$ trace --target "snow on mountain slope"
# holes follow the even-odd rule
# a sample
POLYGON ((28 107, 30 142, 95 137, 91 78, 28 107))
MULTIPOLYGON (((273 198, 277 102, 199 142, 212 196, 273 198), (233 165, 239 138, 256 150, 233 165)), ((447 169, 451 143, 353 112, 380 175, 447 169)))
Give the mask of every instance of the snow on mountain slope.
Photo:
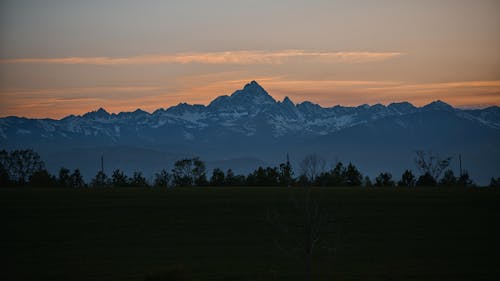
POLYGON ((131 135, 141 133, 146 135, 152 131, 157 131, 163 135, 176 132, 181 134, 174 139, 201 140, 208 130, 215 128, 239 135, 252 136, 262 133, 277 138, 287 136, 315 136, 324 135, 357 125, 371 122, 386 117, 410 114, 420 111, 450 111, 467 120, 474 120, 485 126, 500 129, 500 108, 492 107, 482 110, 464 110, 456 109, 441 101, 436 101, 418 109, 408 102, 395 103, 385 106, 380 104, 351 107, 336 106, 325 108, 307 101, 295 105, 287 96, 283 101, 277 101, 271 96, 256 82, 252 81, 229 96, 221 96, 215 99, 207 106, 182 103, 167 109, 160 109, 150 114, 139 109, 133 112, 124 112, 117 114, 110 114, 103 108, 78 116, 71 115, 60 120, 42 119, 31 119, 12 117, 0 118, 0 138, 7 141, 28 135, 32 138, 53 139, 61 138, 74 139, 80 137, 104 137, 116 142, 131 135))
MULTIPOLYGON (((472 176, 484 182, 498 170, 500 151, 497 147, 500 142, 500 108, 496 106, 483 109, 467 110, 455 108, 441 101, 436 101, 422 107, 416 107, 407 102, 393 103, 387 106, 379 104, 353 107, 335 106, 326 108, 308 101, 295 104, 288 96, 279 102, 271 96, 256 82, 252 81, 233 94, 219 97, 206 106, 182 103, 167 109, 159 109, 150 114, 139 109, 132 112, 109 113, 103 108, 79 116, 71 115, 60 120, 13 117, 0 118, 0 149, 18 149, 33 148, 39 152, 54 172, 62 165, 75 168, 82 166, 86 175, 93 176, 103 151, 115 151, 107 156, 109 167, 140 168, 148 175, 158 172, 157 168, 168 164, 179 157, 196 155, 207 161, 217 163, 224 159, 258 159, 250 162, 278 164, 288 152, 297 162, 308 153, 317 153, 333 161, 340 159, 358 162, 364 173, 374 176, 381 169, 398 172, 398 168, 411 168, 414 149, 433 149, 447 154, 460 153, 467 159, 472 176), (88 156, 83 164, 74 154, 88 156)), ((242 172, 250 166, 239 163, 242 172)))

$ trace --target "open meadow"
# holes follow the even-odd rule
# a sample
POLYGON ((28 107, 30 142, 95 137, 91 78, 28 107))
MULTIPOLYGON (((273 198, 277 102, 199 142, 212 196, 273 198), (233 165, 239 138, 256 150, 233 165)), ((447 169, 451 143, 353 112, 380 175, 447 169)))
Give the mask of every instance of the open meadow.
MULTIPOLYGON (((200 187, 165 189, 58 189, 0 188, 0 209, 2 228, 0 232, 1 280, 143 280, 163 277, 167 281, 169 272, 176 269, 180 280, 304 280, 304 262, 300 250, 303 245, 303 190, 295 188, 253 187, 200 187)), ((500 280, 500 191, 490 189, 411 189, 313 188, 312 195, 324 219, 318 224, 320 241, 316 245, 313 257, 313 280, 500 280)))

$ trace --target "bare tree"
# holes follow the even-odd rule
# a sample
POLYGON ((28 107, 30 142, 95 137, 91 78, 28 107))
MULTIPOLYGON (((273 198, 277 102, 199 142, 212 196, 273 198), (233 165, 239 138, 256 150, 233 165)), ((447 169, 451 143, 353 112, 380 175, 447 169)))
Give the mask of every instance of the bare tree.
POLYGON ((330 235, 323 235, 327 232, 332 232, 327 229, 333 226, 332 222, 328 217, 326 211, 321 208, 319 202, 314 198, 313 194, 314 188, 310 187, 304 187, 296 190, 300 192, 292 196, 293 206, 293 213, 289 216, 284 216, 278 212, 268 212, 268 220, 275 229, 276 233, 278 234, 275 238, 275 245, 288 256, 299 258, 303 261, 306 281, 311 281, 313 274, 313 257, 319 255, 318 250, 326 250, 329 256, 336 250, 332 246, 332 241, 329 241, 330 235))
POLYGON ((437 181, 442 172, 448 167, 452 158, 450 157, 441 158, 438 153, 434 153, 430 151, 417 150, 416 152, 415 163, 418 169, 424 174, 429 174, 437 181))
POLYGON ((325 171, 326 163, 324 159, 320 156, 317 154, 309 154, 301 161, 299 165, 302 175, 306 176, 309 182, 313 182, 321 173, 325 171))
POLYGON ((312 200, 311 195, 311 188, 306 188, 306 192, 303 209, 304 211, 304 238, 303 245, 304 257, 306 276, 307 281, 312 281, 313 263, 313 256, 314 250, 320 238, 321 229, 325 221, 325 214, 321 211, 318 203, 312 200))

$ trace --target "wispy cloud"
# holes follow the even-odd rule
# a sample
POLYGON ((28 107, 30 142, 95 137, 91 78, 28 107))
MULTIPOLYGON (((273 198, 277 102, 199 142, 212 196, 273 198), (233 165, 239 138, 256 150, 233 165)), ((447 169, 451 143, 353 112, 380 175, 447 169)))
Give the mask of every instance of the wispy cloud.
POLYGON ((214 52, 186 53, 132 56, 126 57, 71 57, 49 58, 26 58, 0 59, 0 63, 5 64, 60 64, 77 65, 81 64, 86 65, 137 65, 160 64, 189 64, 193 63, 206 64, 238 64, 242 65, 255 64, 281 64, 291 60, 297 59, 328 63, 360 63, 379 62, 394 58, 403 55, 401 52, 322 52, 298 50, 280 50, 278 51, 236 51, 214 52))

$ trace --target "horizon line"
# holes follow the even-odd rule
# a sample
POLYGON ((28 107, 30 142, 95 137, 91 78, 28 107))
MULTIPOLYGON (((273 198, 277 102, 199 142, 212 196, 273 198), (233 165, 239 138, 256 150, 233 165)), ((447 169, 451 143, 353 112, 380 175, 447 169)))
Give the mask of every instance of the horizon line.
POLYGON ((161 86, 119 86, 80 88, 32 89, 12 89, 5 92, 5 98, 25 95, 28 100, 31 96, 50 95, 49 99, 19 107, 13 107, 4 114, 0 113, 0 118, 11 117, 17 117, 33 119, 45 119, 60 120, 70 116, 81 116, 87 113, 103 108, 111 108, 108 113, 115 114, 131 112, 139 109, 149 114, 161 109, 166 110, 172 107, 182 104, 207 106, 218 97, 231 94, 242 89, 253 81, 258 80, 265 84, 265 88, 270 89, 273 93, 272 97, 274 101, 281 102, 287 97, 291 100, 298 100, 297 104, 308 102, 315 104, 323 108, 342 107, 358 107, 364 105, 372 106, 378 104, 386 106, 395 103, 407 102, 418 108, 429 104, 435 101, 443 101, 454 108, 464 110, 482 109, 490 107, 499 107, 498 103, 455 103, 452 97, 444 95, 431 97, 426 93, 430 90, 441 91, 449 89, 480 89, 488 95, 494 93, 500 86, 500 80, 486 81, 463 81, 417 84, 406 83, 402 81, 329 80, 306 81, 302 80, 284 80, 274 77, 261 77, 255 79, 249 78, 223 81, 226 86, 221 91, 220 83, 209 83, 202 86, 181 89, 179 94, 175 91, 167 96, 172 102, 168 103, 158 102, 164 99, 166 94, 161 86), (95 93, 112 92, 125 92, 146 91, 146 98, 134 98, 129 102, 118 104, 95 97, 95 93), (349 101, 345 101, 345 94, 341 93, 344 86, 363 86, 354 90, 353 93, 359 93, 366 90, 376 93, 389 93, 385 99, 383 94, 379 100, 373 98, 364 100, 359 98, 349 101), (67 108, 68 110, 57 112, 60 114, 47 114, 55 111, 36 111, 38 107, 68 102, 81 105, 67 108), (190 93, 196 93, 201 91, 205 93, 203 98, 189 101, 190 93), (409 90, 423 93, 420 97, 414 95, 410 96, 396 94, 409 90), (72 93, 73 97, 67 98, 58 97, 59 92, 72 93), (332 92, 330 87, 339 87, 337 91, 332 92), (82 106, 89 101, 93 103, 82 106), (327 94, 325 87, 330 89, 327 94))
MULTIPOLYGON (((42 117, 30 117, 14 115, 0 116, 0 118, 22 118, 36 120, 42 120, 46 119, 59 121, 66 118, 71 117, 82 117, 87 114, 103 111, 110 116, 117 115, 124 113, 133 113, 137 111, 141 111, 149 115, 153 115, 156 111, 163 110, 165 111, 171 108, 176 107, 183 104, 191 106, 199 106, 208 107, 211 102, 207 104, 195 103, 179 102, 178 104, 167 107, 160 107, 152 111, 143 109, 139 107, 135 109, 127 111, 110 111, 106 110, 105 106, 100 106, 96 109, 90 110, 84 113, 80 114, 72 114, 66 115, 60 118, 42 117)), ((284 99, 288 98, 295 106, 305 103, 310 103, 318 106, 324 109, 328 109, 337 107, 352 108, 356 108, 364 106, 374 107, 373 106, 381 105, 385 107, 389 107, 390 105, 397 104, 407 103, 419 109, 423 108, 429 105, 437 102, 441 102, 452 107, 453 109, 466 110, 481 110, 493 107, 500 107, 500 106, 496 105, 474 106, 456 106, 440 99, 435 100, 426 104, 419 106, 417 106, 412 103, 408 101, 396 101, 388 103, 384 103, 380 102, 376 103, 365 103, 357 105, 351 106, 346 106, 339 104, 331 106, 325 107, 318 103, 316 103, 306 100, 296 103, 291 100, 287 95, 283 100, 278 100, 274 99, 276 103, 283 103, 284 99)))

